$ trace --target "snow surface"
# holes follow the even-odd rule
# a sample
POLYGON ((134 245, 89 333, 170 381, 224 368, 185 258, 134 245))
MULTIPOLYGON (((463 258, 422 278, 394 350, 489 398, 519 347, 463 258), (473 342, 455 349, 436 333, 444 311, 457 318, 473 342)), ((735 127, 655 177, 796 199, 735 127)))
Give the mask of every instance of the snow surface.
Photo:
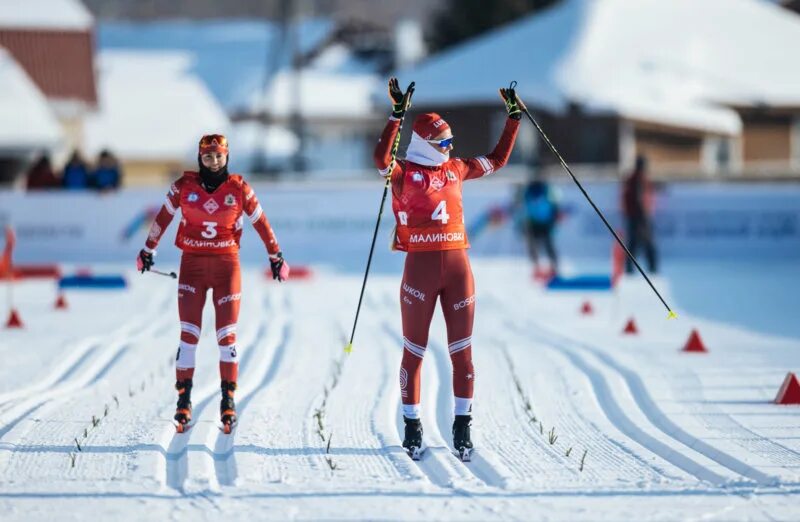
POLYGON ((636 0, 565 0, 552 8, 433 56, 415 67, 399 71, 401 78, 418 82, 414 101, 420 104, 496 103, 496 90, 513 79, 519 82, 518 93, 531 104, 561 112, 572 101, 591 111, 615 113, 623 117, 671 124, 726 134, 737 134, 742 126, 738 114, 720 104, 800 106, 800 69, 788 66, 786 50, 800 47, 800 16, 760 0, 636 0), (471 81, 456 82, 467 73, 471 81))
POLYGON ((4 48, 0 47, 0 91, 3 95, 0 99, 0 121, 4 122, 0 127, 0 149, 10 150, 53 147, 61 137, 61 128, 50 109, 45 97, 15 60, 4 48))
POLYGON ((204 84, 190 69, 193 63, 191 54, 180 52, 148 51, 105 51, 99 54, 99 110, 86 118, 84 149, 91 156, 108 147, 119 157, 140 160, 164 160, 181 161, 195 157, 197 141, 201 135, 211 133, 224 133, 228 131, 230 123, 223 109, 204 84))
POLYGON ((94 20, 89 10, 84 6, 80 0, 3 0, 0 12, 0 28, 25 29, 81 30, 88 30, 92 28, 94 20))
MULTIPOLYGON (((800 513, 800 409, 770 403, 787 370, 800 370, 800 341, 699 318, 673 296, 671 280, 656 278, 655 283, 681 317, 666 322, 664 310, 640 278, 625 279, 617 293, 548 293, 529 282, 529 267, 518 259, 474 260, 478 295, 473 349, 477 374, 473 437, 477 447, 473 463, 460 463, 448 450, 452 403, 444 324, 436 312, 423 375, 423 418, 428 454, 417 464, 402 454, 397 370, 402 352, 398 299, 399 274, 376 274, 370 277, 352 355, 343 355, 362 276, 318 269, 313 280, 276 285, 253 267, 245 268, 239 338, 241 359, 238 430, 229 437, 215 429, 218 396, 217 353, 211 327, 202 336, 193 399, 197 423, 188 434, 176 435, 170 421, 174 408, 174 352, 179 335, 174 281, 156 276, 125 272, 131 287, 125 292, 68 291, 69 311, 53 311, 54 287, 50 282, 23 282, 14 286, 15 299, 27 329, 3 331, 0 346, 0 398, 0 509, 4 521, 101 518, 206 520, 235 519, 369 520, 797 520, 800 513), (693 327, 698 328, 711 353, 691 356, 678 352, 693 327), (634 337, 620 336, 623 323, 634 314, 642 333, 634 337), (589 318, 577 314, 581 301, 590 297, 597 313, 589 318)), ((793 312, 772 306, 765 294, 761 313, 792 317, 793 312)), ((203 324, 214 324, 209 306, 203 324)))

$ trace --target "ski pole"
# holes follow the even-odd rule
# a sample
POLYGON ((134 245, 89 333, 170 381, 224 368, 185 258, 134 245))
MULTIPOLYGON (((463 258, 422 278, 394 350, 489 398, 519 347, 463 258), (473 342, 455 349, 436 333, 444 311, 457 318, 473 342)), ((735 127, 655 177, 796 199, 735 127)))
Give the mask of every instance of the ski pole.
MULTIPOLYGON (((370 268, 376 240, 386 199, 391 182, 391 173, 394 168, 398 148, 405 114, 402 115, 398 129, 391 151, 391 159, 389 172, 384 185, 383 192, 369 253, 365 272, 363 280, 356 312, 352 329, 349 341, 343 350, 348 354, 352 352, 352 346, 364 293, 370 268)), ((413 92, 414 82, 411 82, 408 89, 413 92)))
POLYGON ((150 268, 149 272, 158 275, 170 277, 173 279, 177 279, 178 275, 174 272, 165 272, 155 269, 150 268))
MULTIPOLYGON (((602 221, 633 263, 662 303, 668 311, 668 319, 673 319, 678 316, 669 306, 655 287, 638 262, 614 230, 600 210, 593 201, 550 140, 544 131, 530 113, 521 99, 517 96, 520 105, 525 114, 541 135, 551 150, 558 159, 564 169, 570 176, 602 221)), ((509 89, 515 89, 517 82, 513 81, 510 85, 509 89)))

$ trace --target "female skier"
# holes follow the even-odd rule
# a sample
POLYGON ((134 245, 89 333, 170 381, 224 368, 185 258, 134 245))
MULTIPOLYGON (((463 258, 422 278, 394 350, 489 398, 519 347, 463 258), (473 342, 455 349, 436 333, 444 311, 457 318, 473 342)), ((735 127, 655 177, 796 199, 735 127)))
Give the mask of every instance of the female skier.
POLYGON ((268 252, 273 278, 282 282, 289 274, 289 265, 285 263, 276 238, 253 190, 240 176, 228 172, 228 142, 224 135, 212 134, 200 138, 198 156, 198 172, 187 171, 171 185, 165 201, 150 229, 146 244, 137 257, 137 268, 143 273, 153 267, 157 244, 178 209, 182 212, 175 244, 182 252, 178 292, 178 305, 181 329, 180 342, 176 359, 176 386, 178 397, 175 419, 177 432, 183 432, 191 420, 192 407, 191 398, 197 344, 200 338, 202 313, 207 292, 211 288, 216 320, 216 329, 220 358, 219 366, 222 397, 219 411, 224 431, 229 434, 236 421, 234 393, 237 387, 238 365, 236 333, 241 294, 241 278, 238 253, 243 224, 242 213, 246 214, 264 243, 268 252))
POLYGON ((419 458, 422 440, 422 428, 420 420, 420 369, 428 342, 429 326, 439 297, 446 324, 449 352, 453 367, 453 391, 455 398, 455 417, 452 429, 454 447, 464 460, 469 460, 472 446, 470 434, 474 377, 471 340, 475 302, 474 282, 467 253, 468 244, 462 207, 462 182, 491 174, 505 165, 515 142, 521 116, 521 105, 513 89, 499 89, 509 116, 499 141, 491 153, 470 159, 450 158, 454 136, 447 122, 435 113, 420 114, 414 120, 411 140, 404 160, 395 161, 392 152, 402 119, 410 103, 413 87, 402 93, 396 78, 389 80, 389 94, 394 109, 374 152, 375 163, 381 175, 391 177, 392 205, 396 221, 394 249, 407 252, 400 294, 404 349, 400 371, 400 384, 405 426, 404 447, 412 458, 419 458))

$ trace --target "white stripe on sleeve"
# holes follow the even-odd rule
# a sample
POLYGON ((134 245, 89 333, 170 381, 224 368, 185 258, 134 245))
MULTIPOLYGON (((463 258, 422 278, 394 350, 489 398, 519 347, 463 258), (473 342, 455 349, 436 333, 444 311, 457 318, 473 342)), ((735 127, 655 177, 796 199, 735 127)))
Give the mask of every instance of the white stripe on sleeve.
POLYGON ((250 220, 253 224, 258 221, 258 220, 261 216, 263 214, 263 210, 260 204, 260 202, 251 214, 247 214, 250 220))

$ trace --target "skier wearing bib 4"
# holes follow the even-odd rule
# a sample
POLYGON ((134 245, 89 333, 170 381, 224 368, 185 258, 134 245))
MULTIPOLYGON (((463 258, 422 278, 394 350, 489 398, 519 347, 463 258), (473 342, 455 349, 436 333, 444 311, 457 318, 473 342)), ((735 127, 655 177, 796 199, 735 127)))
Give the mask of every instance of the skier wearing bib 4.
POLYGON ((139 253, 136 266, 143 273, 154 265, 155 250, 163 234, 178 210, 182 213, 174 245, 182 250, 178 291, 178 304, 181 332, 176 361, 176 385, 178 399, 175 417, 178 432, 183 432, 191 420, 191 402, 196 350, 201 331, 202 310, 205 304, 207 291, 211 288, 216 320, 216 334, 220 358, 219 367, 222 394, 220 413, 224 431, 228 434, 236 421, 234 395, 237 385, 239 355, 236 343, 236 334, 241 295, 241 277, 238 253, 243 224, 243 213, 250 220, 267 249, 274 279, 281 281, 288 277, 289 267, 284 261, 276 238, 252 188, 238 175, 228 173, 228 141, 223 135, 214 134, 201 137, 198 158, 199 172, 187 171, 171 185, 165 201, 151 226, 145 246, 139 253))
POLYGON ((395 78, 389 81, 389 94, 393 104, 393 112, 374 151, 374 159, 381 175, 391 177, 393 211, 397 222, 393 248, 407 253, 400 295, 404 349, 400 371, 400 383, 405 425, 404 446, 413 458, 418 455, 422 441, 422 427, 420 421, 420 379, 421 365, 428 342, 429 328, 438 298, 445 318, 450 356, 453 368, 453 391, 455 398, 455 417, 453 427, 453 444, 463 459, 467 460, 472 447, 470 433, 474 378, 471 341, 475 304, 474 281, 467 253, 469 247, 462 208, 462 182, 491 174, 505 165, 513 147, 520 122, 521 106, 513 89, 499 89, 509 115, 499 141, 491 153, 470 159, 450 158, 453 135, 447 122, 435 113, 421 114, 414 119, 412 136, 404 160, 394 160, 392 151, 404 113, 410 104, 411 87, 405 94, 400 89, 395 78))

